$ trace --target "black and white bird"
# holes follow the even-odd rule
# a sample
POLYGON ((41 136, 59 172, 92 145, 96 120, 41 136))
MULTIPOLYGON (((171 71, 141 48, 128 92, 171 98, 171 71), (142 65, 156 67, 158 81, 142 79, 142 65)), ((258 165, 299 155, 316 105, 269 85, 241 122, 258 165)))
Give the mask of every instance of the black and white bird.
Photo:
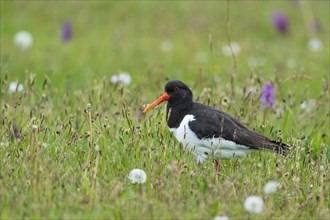
POLYGON ((254 150, 260 150, 265 149, 284 154, 288 149, 288 145, 270 139, 267 137, 248 128, 235 118, 227 113, 199 103, 193 102, 193 96, 192 92, 187 85, 180 81, 174 80, 167 83, 165 87, 165 92, 155 101, 144 109, 144 113, 152 109, 163 102, 168 101, 166 113, 167 123, 171 132, 182 145, 191 151, 196 158, 198 162, 202 162, 210 157, 216 160, 221 158, 228 159, 244 156, 254 150))

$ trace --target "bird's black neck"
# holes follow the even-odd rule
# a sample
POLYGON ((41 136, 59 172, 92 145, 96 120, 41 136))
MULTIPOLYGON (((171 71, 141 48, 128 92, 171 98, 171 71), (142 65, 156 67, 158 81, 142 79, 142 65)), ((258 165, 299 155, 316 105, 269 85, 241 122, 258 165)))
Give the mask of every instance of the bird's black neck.
POLYGON ((192 107, 193 103, 192 101, 186 102, 182 101, 184 102, 176 102, 174 103, 168 102, 167 106, 166 117, 169 128, 178 128, 182 120, 188 112, 191 107, 192 107))

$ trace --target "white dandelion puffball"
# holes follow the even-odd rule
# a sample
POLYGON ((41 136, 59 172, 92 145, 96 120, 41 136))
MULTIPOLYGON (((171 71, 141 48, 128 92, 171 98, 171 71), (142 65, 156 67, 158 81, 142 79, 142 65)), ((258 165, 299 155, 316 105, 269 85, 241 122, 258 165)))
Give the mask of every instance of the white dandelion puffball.
POLYGON ((172 50, 173 46, 172 42, 168 40, 167 41, 163 41, 160 46, 161 50, 164 52, 170 52, 172 50))
POLYGON ((306 103, 306 101, 302 101, 300 107, 303 109, 307 112, 311 112, 316 106, 316 101, 313 99, 308 100, 306 103))
POLYGON ((293 58, 291 58, 287 60, 287 66, 291 69, 295 68, 297 65, 297 63, 295 59, 293 58))
POLYGON ((205 52, 200 52, 198 53, 197 53, 195 57, 197 61, 202 62, 207 62, 208 60, 208 54, 205 52))
POLYGON ((323 47, 322 42, 317 38, 313 38, 309 40, 308 45, 310 51, 315 52, 321 51, 323 47))
POLYGON ((125 85, 126 85, 130 84, 131 80, 131 77, 129 73, 125 72, 123 72, 116 74, 111 77, 111 81, 113 84, 122 83, 125 85))
POLYGON ((264 190, 265 194, 269 195, 270 194, 276 193, 277 191, 277 182, 275 181, 270 181, 269 183, 268 181, 264 187, 264 190))
POLYGON ((32 125, 32 129, 34 132, 38 130, 38 126, 36 125, 32 125))
POLYGON ((128 177, 131 181, 133 183, 135 183, 142 184, 146 182, 147 176, 145 172, 146 171, 144 171, 140 169, 134 169, 132 170, 131 170, 128 177))
POLYGON ((19 32, 15 34, 14 39, 15 44, 22 50, 26 50, 32 46, 33 40, 32 36, 29 32, 25 31, 19 31, 19 32))
POLYGON ((227 216, 217 216, 213 219, 216 220, 229 220, 229 217, 227 216))
POLYGON ((244 203, 244 208, 247 212, 254 213, 261 213, 263 211, 264 203, 262 198, 258 196, 250 196, 248 197, 247 197, 244 203))
POLYGON ((266 64, 266 60, 264 58, 260 57, 249 57, 248 60, 248 64, 250 68, 258 67, 262 67, 263 66, 266 64))
POLYGON ((17 91, 18 92, 22 92, 24 89, 23 85, 18 82, 14 81, 16 82, 11 82, 9 85, 9 93, 13 93, 17 91))
POLYGON ((241 47, 240 46, 237 42, 235 42, 231 43, 230 45, 227 45, 222 47, 222 51, 225 56, 232 56, 232 53, 233 51, 233 54, 237 54, 241 51, 241 47), (230 51, 232 50, 232 52, 230 51))

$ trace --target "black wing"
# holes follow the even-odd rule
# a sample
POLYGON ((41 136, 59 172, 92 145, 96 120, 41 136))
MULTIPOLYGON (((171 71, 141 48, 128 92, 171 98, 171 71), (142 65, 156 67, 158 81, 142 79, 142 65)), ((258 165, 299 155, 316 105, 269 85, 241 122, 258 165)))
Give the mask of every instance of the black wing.
POLYGON ((288 147, 286 144, 271 140, 271 139, 248 128, 239 121, 230 115, 226 113, 213 108, 208 106, 203 105, 198 103, 194 103, 192 110, 196 120, 189 123, 191 130, 194 131, 199 139, 216 137, 221 137, 227 140, 229 140, 241 145, 243 145, 253 149, 266 149, 274 151, 278 153, 283 153, 283 154, 287 151, 288 147))

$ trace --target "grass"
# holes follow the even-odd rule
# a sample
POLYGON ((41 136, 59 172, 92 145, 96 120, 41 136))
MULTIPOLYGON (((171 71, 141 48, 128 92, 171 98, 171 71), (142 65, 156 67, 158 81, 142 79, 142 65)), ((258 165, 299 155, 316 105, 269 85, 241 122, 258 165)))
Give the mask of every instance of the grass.
POLYGON ((288 2, 230 2, 231 40, 241 45, 241 53, 236 55, 237 71, 234 80, 235 97, 232 93, 230 81, 234 66, 233 58, 224 56, 221 50, 227 43, 227 2, 97 2, 67 1, 63 2, 17 1, 1 1, 1 82, 0 173, 0 219, 15 218, 160 218, 211 219, 218 215, 226 215, 230 218, 275 219, 316 219, 329 218, 329 180, 329 10, 329 1, 316 1, 296 3, 288 2), (215 173, 211 160, 198 167, 193 156, 182 149, 167 129, 164 106, 158 108, 137 120, 136 116, 143 105, 152 101, 163 92, 163 87, 168 79, 181 79, 192 87, 196 100, 226 111, 238 118, 250 127, 274 139, 281 138, 294 147, 287 157, 267 152, 256 152, 245 158, 222 162, 221 173, 215 173), (259 101, 263 83, 273 81, 277 91, 277 102, 274 110, 261 110, 259 101), (271 13, 277 9, 283 10, 289 18, 290 32, 284 36, 276 32, 270 21, 271 13), (23 53, 13 43, 14 33, 23 29, 28 30, 34 37, 33 47, 23 53), (262 214, 250 214, 244 210, 243 203, 249 195, 260 195, 266 204, 262 214), (132 79, 130 86, 113 85, 110 80, 111 76, 122 70, 130 72, 132 79), (127 176, 133 168, 143 169, 147 174, 147 182, 142 185, 131 184, 127 176), (60 38, 61 26, 66 19, 73 22, 73 37, 71 42, 63 44, 60 38), (319 52, 308 51, 307 42, 313 35, 323 41, 323 50, 319 52), (312 15, 321 23, 322 31, 314 34, 306 26, 304 18, 308 20, 312 15), (266 183, 273 180, 279 183, 278 193, 266 196, 262 189, 266 183), (24 85, 24 92, 8 93, 9 83, 17 80, 24 85), (251 68, 247 63, 250 57, 262 58, 266 62, 263 66, 251 68), (307 101, 315 99, 315 104, 310 112, 301 109, 301 101, 307 101), (163 41, 171 41, 174 49, 164 53, 159 47, 163 41), (209 58, 204 62, 195 58, 201 52, 209 58), (296 66, 289 69, 287 61, 294 58, 296 66), (246 92, 254 86, 258 91, 246 97, 246 92), (16 138, 12 135, 14 128, 18 130, 21 138, 16 138), (212 36, 212 51, 208 37, 212 36))

